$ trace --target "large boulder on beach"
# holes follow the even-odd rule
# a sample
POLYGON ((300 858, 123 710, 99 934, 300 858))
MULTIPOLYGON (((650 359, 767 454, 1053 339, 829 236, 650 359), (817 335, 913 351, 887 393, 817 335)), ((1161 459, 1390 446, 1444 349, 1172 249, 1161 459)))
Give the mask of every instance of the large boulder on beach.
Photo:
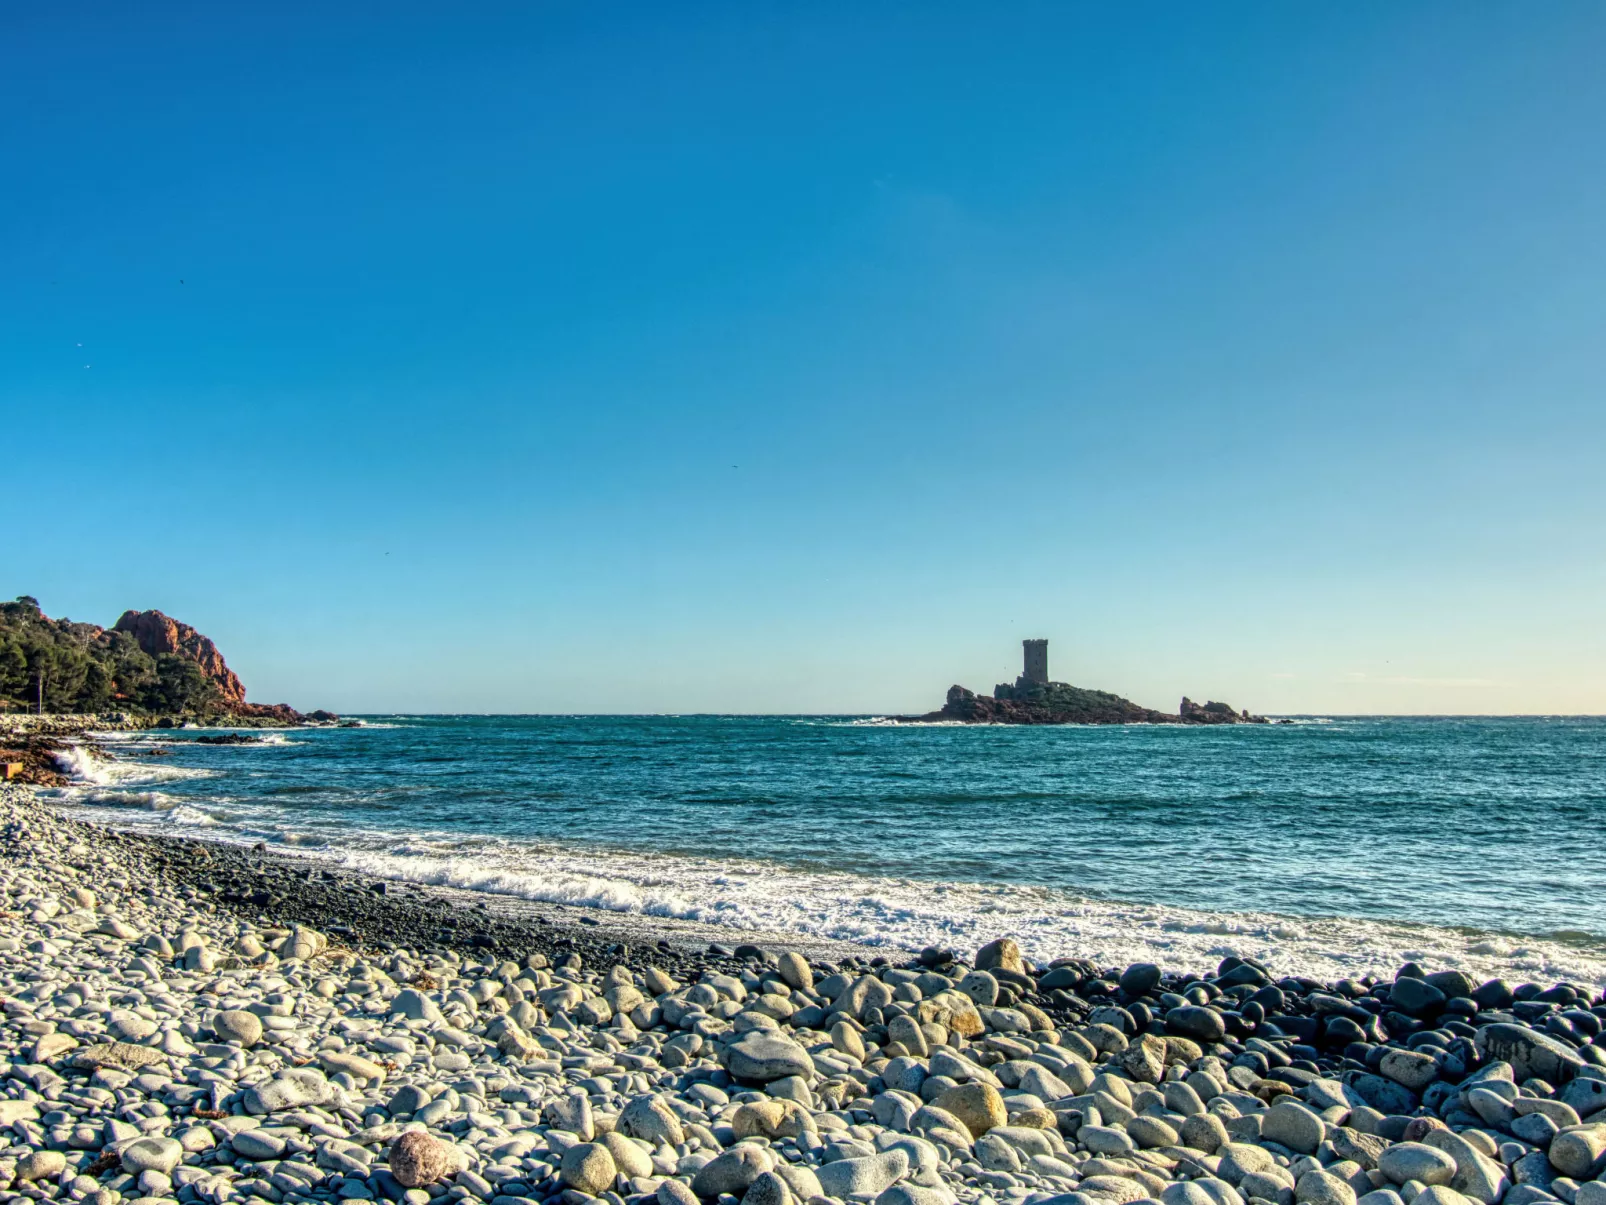
POLYGON ((1511 1064, 1516 1081, 1520 1083, 1530 1078, 1540 1079, 1553 1086, 1559 1086, 1573 1079, 1585 1065, 1582 1059, 1565 1043, 1547 1034, 1513 1023, 1497 1023, 1478 1028, 1476 1041, 1479 1049, 1486 1059, 1505 1061, 1511 1064))
POLYGON ((779 1031, 757 1028, 743 1034, 724 1048, 722 1060, 732 1075, 740 1080, 765 1083, 793 1076, 811 1076, 816 1069, 807 1051, 794 1040, 779 1031))

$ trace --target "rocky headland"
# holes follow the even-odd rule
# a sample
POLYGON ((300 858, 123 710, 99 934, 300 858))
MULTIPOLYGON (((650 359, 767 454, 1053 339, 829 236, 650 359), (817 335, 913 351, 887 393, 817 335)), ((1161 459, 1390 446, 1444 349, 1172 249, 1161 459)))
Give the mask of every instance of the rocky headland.
POLYGON ((953 1205, 956 1201, 1040 1205, 1606 1205, 1606 1000, 1586 984, 1477 983, 1461 971, 1404 966, 1393 977, 1320 983, 1229 956, 1207 977, 1155 966, 1101 967, 1074 955, 1034 962, 1006 938, 969 953, 934 948, 902 953, 759 935, 739 946, 711 945, 691 926, 542 905, 506 906, 447 890, 392 883, 257 849, 123 835, 68 818, 16 786, 0 787, 0 1059, 0 1195, 7 1201, 208 1205, 386 1200, 407 1205, 953 1205))
POLYGON ((22 762, 28 782, 53 783, 52 755, 62 748, 61 740, 88 732, 176 726, 188 723, 226 725, 232 727, 279 727, 338 722, 336 714, 321 710, 305 714, 288 705, 247 702, 245 688, 211 638, 157 610, 125 611, 111 628, 45 616, 35 599, 24 596, 0 608, 0 764, 22 762))

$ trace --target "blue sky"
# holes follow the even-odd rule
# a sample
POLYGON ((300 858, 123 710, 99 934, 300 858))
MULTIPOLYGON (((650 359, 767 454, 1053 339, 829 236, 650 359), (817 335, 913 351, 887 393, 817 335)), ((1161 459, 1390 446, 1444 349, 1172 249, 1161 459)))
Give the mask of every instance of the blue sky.
POLYGON ((935 707, 951 681, 986 688, 1016 672, 1021 636, 1049 636, 1054 676, 1170 708, 1184 692, 1270 712, 1606 712, 1605 339, 1606 77, 1597 69, 1606 9, 1583 3, 1156 4, 296 4, 54 4, 0 17, 0 100, 8 183, 0 192, 0 404, 9 455, 6 579, 54 613, 110 624, 125 607, 159 607, 216 637, 255 699, 350 710, 885 711, 935 707))

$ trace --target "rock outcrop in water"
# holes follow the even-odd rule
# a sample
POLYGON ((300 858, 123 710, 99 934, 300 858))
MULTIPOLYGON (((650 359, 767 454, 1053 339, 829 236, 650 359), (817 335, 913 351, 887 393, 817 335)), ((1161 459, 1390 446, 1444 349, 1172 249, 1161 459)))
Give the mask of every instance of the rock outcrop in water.
POLYGON ((1053 682, 1043 684, 1018 682, 1014 686, 998 685, 993 696, 979 695, 959 685, 951 686, 943 709, 917 718, 924 721, 958 720, 966 723, 1046 725, 1063 724, 1213 724, 1268 723, 1266 719, 1215 702, 1199 705, 1184 697, 1179 714, 1170 714, 1146 708, 1113 693, 1053 682))
POLYGON ((1051 725, 1068 724, 1213 724, 1268 723, 1266 719, 1213 700, 1201 706, 1184 696, 1178 713, 1170 714, 1146 708, 1115 694, 1047 680, 1047 640, 1029 640, 1025 643, 1026 671, 1013 683, 998 684, 992 696, 980 695, 958 684, 950 687, 943 709, 921 716, 900 718, 927 722, 954 721, 981 724, 1051 725))

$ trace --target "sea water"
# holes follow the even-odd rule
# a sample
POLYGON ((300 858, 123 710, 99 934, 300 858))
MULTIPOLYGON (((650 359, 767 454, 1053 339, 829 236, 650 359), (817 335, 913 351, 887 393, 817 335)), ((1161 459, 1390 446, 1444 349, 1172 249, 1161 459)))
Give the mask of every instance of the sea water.
POLYGON ((121 827, 268 844, 387 876, 564 903, 911 948, 936 943, 966 949, 1007 933, 1040 958, 1079 954, 1115 964, 1145 957, 1179 969, 1205 969, 1227 953, 1257 954, 1282 972, 1330 976, 1390 971, 1407 958, 1509 977, 1606 983, 1606 720, 1594 718, 1343 718, 1261 726, 980 727, 894 724, 873 718, 712 716, 370 716, 361 727, 271 731, 259 745, 201 745, 190 730, 119 735, 113 764, 69 753, 75 783, 60 800, 121 827))

